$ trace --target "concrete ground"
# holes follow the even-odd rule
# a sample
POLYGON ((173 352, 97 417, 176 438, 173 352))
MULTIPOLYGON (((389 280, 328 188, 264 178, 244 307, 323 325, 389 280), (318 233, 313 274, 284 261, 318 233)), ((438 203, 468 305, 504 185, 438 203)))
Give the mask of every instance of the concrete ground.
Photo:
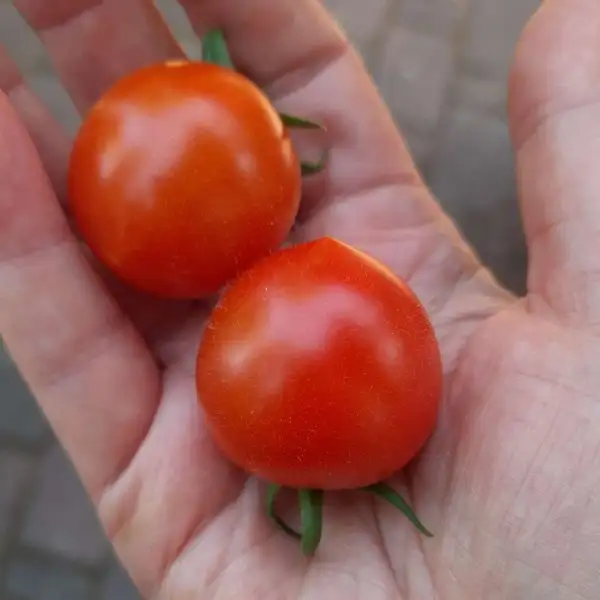
MULTIPOLYGON (((517 210, 513 165, 505 118, 506 76, 514 45, 525 22, 540 2, 535 0, 325 0, 363 54, 366 63, 381 90, 433 190, 482 257, 504 283, 518 292, 523 290, 526 258, 517 210)), ((5 355, 0 352, 0 597, 4 600, 129 600, 138 596, 116 564, 83 491, 26 388, 5 355)), ((72 107, 50 71, 38 41, 20 21, 9 0, 0 0, 0 43, 8 46, 33 86, 68 127, 77 123, 72 107)), ((158 3, 186 49, 196 47, 188 26, 174 2, 162 0, 158 3)))

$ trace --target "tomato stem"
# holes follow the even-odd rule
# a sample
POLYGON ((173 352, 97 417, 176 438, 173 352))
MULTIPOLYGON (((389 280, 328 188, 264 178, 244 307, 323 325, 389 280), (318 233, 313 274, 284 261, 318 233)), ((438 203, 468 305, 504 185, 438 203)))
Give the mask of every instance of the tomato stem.
POLYGON ((301 161, 301 172, 303 176, 308 176, 317 174, 325 169, 327 162, 328 156, 328 152, 324 152, 319 161, 315 162, 311 162, 301 161))
MULTIPOLYGON (((300 541, 302 552, 307 556, 313 556, 320 542, 322 533, 323 490, 309 489, 298 489, 298 496, 300 512, 301 528, 300 533, 289 527, 277 513, 275 509, 276 499, 282 488, 279 484, 269 484, 267 491, 266 512, 268 517, 284 532, 295 539, 300 541)), ((432 533, 423 525, 407 502, 395 490, 385 483, 382 482, 361 488, 361 491, 372 493, 386 501, 401 511, 421 533, 428 537, 433 537, 432 533)))
POLYGON ((322 518, 323 490, 302 489, 298 490, 298 496, 300 512, 301 528, 301 533, 297 532, 286 524, 278 515, 275 509, 275 503, 278 495, 282 488, 277 484, 269 484, 267 491, 267 497, 266 508, 267 516, 283 531, 295 539, 299 539, 303 553, 308 556, 312 556, 315 552, 320 542, 322 530, 322 518))
POLYGON ((282 488, 279 484, 269 484, 267 491, 267 516, 281 529, 287 534, 296 539, 301 539, 301 535, 285 523, 277 513, 275 509, 275 503, 278 495, 282 488))
POLYGON ((324 131, 325 127, 316 122, 300 117, 292 115, 285 113, 279 113, 282 121, 285 126, 289 128, 310 129, 319 129, 324 131))
POLYGON ((301 547, 304 554, 311 557, 315 552, 320 542, 322 531, 322 516, 323 494, 323 490, 313 490, 301 489, 299 492, 299 502, 300 508, 302 529, 301 538, 301 547))
POLYGON ((425 528, 418 518, 413 510, 402 497, 402 496, 387 484, 381 482, 366 487, 361 490, 372 493, 385 500, 397 508, 416 526, 419 531, 428 537, 433 537, 433 534, 425 528))
POLYGON ((202 39, 202 60, 211 63, 230 69, 234 69, 234 67, 223 32, 217 28, 206 32, 202 39))

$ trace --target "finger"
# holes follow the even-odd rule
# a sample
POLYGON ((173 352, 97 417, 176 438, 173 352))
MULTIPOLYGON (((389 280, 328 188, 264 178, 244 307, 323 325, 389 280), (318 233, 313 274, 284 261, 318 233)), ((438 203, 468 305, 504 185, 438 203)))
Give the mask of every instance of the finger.
POLYGON ((136 450, 152 419, 159 391, 158 375, 154 362, 135 331, 106 293, 81 255, 38 159, 34 147, 5 96, 0 94, 0 332, 24 377, 36 396, 61 441, 73 459, 92 495, 97 498, 103 487, 114 478, 136 450))
MULTIPOLYGON (((195 30, 200 34, 210 27, 224 28, 236 67, 267 89, 268 94, 277 105, 323 123, 329 129, 325 145, 331 149, 326 179, 306 180, 308 197, 313 203, 322 200, 326 203, 349 192, 384 184, 396 184, 400 187, 423 187, 413 162, 390 117, 363 67, 359 57, 320 2, 315 0, 180 0, 195 30)), ((423 205, 409 202, 405 203, 408 212, 423 205)))
POLYGON ((47 49, 62 81, 77 108, 83 113, 99 98, 102 93, 120 77, 134 69, 156 61, 182 55, 181 50, 169 31, 159 12, 149 0, 65 0, 50 3, 46 0, 15 0, 15 4, 28 22, 39 34, 47 49))
POLYGON ((528 243, 530 260, 528 284, 530 304, 535 310, 543 310, 574 325, 588 326, 600 323, 600 172, 597 165, 600 151, 600 4, 595 0, 547 0, 529 24, 520 43, 511 76, 509 111, 512 135, 516 149, 523 220, 528 243))
POLYGON ((70 150, 70 139, 66 132, 23 79, 17 67, 3 48, 0 46, 0 90, 6 94, 22 121, 35 145, 47 173, 58 197, 63 204, 66 200, 66 172, 68 155, 70 150))

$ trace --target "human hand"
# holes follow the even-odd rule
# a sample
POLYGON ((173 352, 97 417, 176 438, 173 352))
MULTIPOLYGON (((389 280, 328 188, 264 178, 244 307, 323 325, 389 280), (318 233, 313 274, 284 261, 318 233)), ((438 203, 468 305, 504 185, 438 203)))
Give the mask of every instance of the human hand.
MULTIPOLYGON (((260 486, 229 465, 214 448, 203 426, 192 379, 195 353, 208 305, 150 300, 101 275, 74 238, 62 207, 69 141, 3 56, 0 60, 0 122, 0 286, 0 333, 75 465, 124 564, 147 597, 177 600, 218 598, 464 600, 597 598, 600 510, 595 459, 600 448, 599 357, 600 286, 594 244, 600 224, 600 177, 595 166, 600 136, 600 7, 596 0, 546 0, 524 35, 513 70, 510 116, 530 258, 528 294, 523 300, 512 297, 482 268, 427 191, 359 61, 317 2, 308 0, 188 0, 184 3, 199 33, 207 26, 225 27, 236 64, 267 88, 279 107, 327 123, 332 150, 327 175, 307 182, 305 203, 295 242, 330 234, 377 257, 409 281, 428 309, 440 340, 445 365, 446 393, 438 430, 422 454, 396 481, 436 537, 424 540, 395 509, 354 494, 326 494, 323 540, 314 559, 304 558, 295 543, 273 528, 264 516, 260 486)), ((16 3, 43 38, 65 85, 82 114, 118 76, 146 63, 181 54, 151 3, 140 0, 70 1, 20 0, 16 3)))

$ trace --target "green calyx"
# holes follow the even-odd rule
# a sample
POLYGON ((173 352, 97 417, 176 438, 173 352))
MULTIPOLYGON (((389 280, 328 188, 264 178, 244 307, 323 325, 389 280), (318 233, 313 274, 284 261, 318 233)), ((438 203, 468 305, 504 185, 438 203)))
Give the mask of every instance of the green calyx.
MULTIPOLYGON (((218 29, 211 29, 205 33, 202 39, 202 61, 214 64, 224 68, 235 70, 235 66, 231 58, 225 36, 222 30, 218 29)), ((302 117, 280 112, 279 115, 284 126, 290 129, 318 130, 325 131, 324 127, 316 122, 302 117)), ((301 161, 301 171, 303 176, 314 175, 324 170, 327 164, 328 153, 324 153, 321 159, 316 162, 301 161)))
POLYGON ((363 491, 372 493, 389 503, 402 512, 409 520, 421 533, 427 537, 433 537, 433 535, 420 521, 411 507, 402 497, 399 493, 385 483, 379 483, 363 488, 363 491))
POLYGON ((275 509, 275 503, 278 495, 282 488, 276 484, 270 484, 267 489, 267 510, 266 508, 267 515, 282 531, 294 538, 300 539, 301 535, 286 524, 284 520, 280 518, 275 509))
MULTIPOLYGON (((266 514, 280 529, 290 536, 299 541, 303 553, 307 556, 312 556, 316 551, 321 540, 322 526, 323 490, 301 489, 297 491, 300 511, 300 532, 296 531, 285 523, 277 513, 275 503, 282 486, 275 484, 269 484, 267 491, 266 514)), ((403 498, 395 490, 385 483, 378 483, 358 490, 371 493, 386 501, 401 511, 422 534, 428 537, 434 536, 420 521, 413 510, 403 498)))
POLYGON ((325 131, 325 128, 321 125, 313 121, 302 118, 284 113, 279 113, 281 119, 284 125, 289 128, 306 129, 313 130, 315 129, 325 131))
POLYGON ((301 172, 303 176, 307 176, 314 175, 318 174, 326 168, 328 159, 328 154, 326 151, 317 162, 311 162, 303 161, 300 163, 301 167, 301 172))
POLYGON ((284 532, 295 539, 300 540, 300 545, 304 554, 308 556, 312 556, 316 550, 320 542, 322 530, 322 518, 323 490, 318 490, 302 489, 298 490, 298 500, 300 511, 301 533, 299 533, 287 525, 284 520, 279 517, 275 509, 275 503, 278 495, 283 487, 276 484, 269 484, 267 491, 267 501, 266 512, 268 517, 284 532))
POLYGON ((202 38, 202 60, 225 68, 234 69, 234 66, 230 56, 226 40, 222 31, 217 29, 213 29, 208 31, 202 38))

